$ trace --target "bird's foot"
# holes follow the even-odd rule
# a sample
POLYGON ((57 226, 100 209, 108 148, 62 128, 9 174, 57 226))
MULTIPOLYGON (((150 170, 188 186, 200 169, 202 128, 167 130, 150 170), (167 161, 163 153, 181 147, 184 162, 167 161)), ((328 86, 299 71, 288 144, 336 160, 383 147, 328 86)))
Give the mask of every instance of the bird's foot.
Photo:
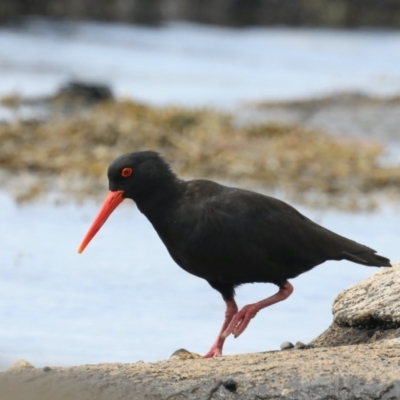
POLYGON ((254 303, 243 307, 239 312, 235 314, 230 323, 226 329, 221 335, 224 339, 228 336, 233 333, 233 334, 236 339, 245 330, 249 323, 251 319, 255 317, 255 316, 259 310, 254 303))
POLYGON ((211 358, 218 357, 222 356, 222 347, 220 347, 213 345, 209 351, 205 354, 203 358, 211 358))

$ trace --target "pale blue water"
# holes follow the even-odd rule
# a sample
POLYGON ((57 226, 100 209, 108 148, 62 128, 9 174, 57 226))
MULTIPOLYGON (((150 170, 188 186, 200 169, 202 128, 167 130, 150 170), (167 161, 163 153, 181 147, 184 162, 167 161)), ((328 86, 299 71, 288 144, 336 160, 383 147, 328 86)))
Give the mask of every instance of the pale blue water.
POLYGON ((362 91, 379 94, 394 94, 400 92, 400 31, 346 31, 322 29, 264 28, 242 29, 216 28, 205 26, 177 23, 158 28, 151 28, 117 24, 79 23, 53 23, 37 20, 24 29, 0 28, 0 95, 12 91, 24 94, 52 94, 59 84, 70 78, 96 80, 111 84, 118 96, 127 96, 155 104, 168 104, 230 106, 246 101, 286 99, 314 96, 339 91, 362 91))
MULTIPOLYGON (((118 209, 82 255, 78 255, 76 250, 99 206, 90 203, 83 206, 41 204, 18 206, 3 193, 0 197, 0 368, 4 368, 19 358, 27 359, 36 366, 112 362, 152 361, 167 358, 175 350, 182 347, 204 354, 213 342, 222 322, 224 306, 219 294, 205 282, 184 272, 172 261, 150 225, 131 203, 118 209)), ((0 28, 0 96, 12 91, 30 95, 50 94, 69 77, 109 82, 117 93, 154 104, 215 105, 221 107, 236 106, 242 101, 268 100, 310 96, 342 90, 357 90, 380 94, 394 94, 400 90, 400 33, 392 32, 273 29, 238 30, 175 24, 159 29, 109 24, 52 24, 41 21, 33 23, 23 30, 0 28)), ((377 270, 345 262, 331 262, 294 280, 295 293, 286 301, 261 312, 238 340, 228 339, 224 353, 229 354, 277 349, 282 341, 310 340, 330 325, 332 300, 344 289, 377 270)), ((306 214, 331 229, 377 249, 382 254, 397 260, 399 216, 396 211, 384 210, 371 214, 319 213, 305 210, 306 214)), ((275 292, 275 286, 262 284, 239 287, 237 299, 239 305, 259 300, 275 292)), ((0 118, 11 114, 3 109, 0 118)))

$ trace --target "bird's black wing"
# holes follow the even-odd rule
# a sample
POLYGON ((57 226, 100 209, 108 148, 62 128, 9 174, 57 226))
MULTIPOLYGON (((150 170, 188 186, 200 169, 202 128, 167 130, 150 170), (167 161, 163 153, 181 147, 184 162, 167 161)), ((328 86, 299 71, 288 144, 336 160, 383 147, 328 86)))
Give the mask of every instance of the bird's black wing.
MULTIPOLYGON (((280 283, 296 276, 328 260, 340 260, 345 259, 365 265, 376 266, 390 266, 389 260, 376 254, 375 250, 336 234, 315 223, 287 204, 274 198, 245 190, 230 188, 207 181, 197 181, 199 186, 207 186, 208 191, 202 200, 189 203, 193 212, 185 212, 190 232, 188 231, 182 241, 184 248, 180 253, 185 255, 186 269, 199 276, 237 284, 256 281, 280 283)), ((201 190, 202 195, 207 191, 201 190)))

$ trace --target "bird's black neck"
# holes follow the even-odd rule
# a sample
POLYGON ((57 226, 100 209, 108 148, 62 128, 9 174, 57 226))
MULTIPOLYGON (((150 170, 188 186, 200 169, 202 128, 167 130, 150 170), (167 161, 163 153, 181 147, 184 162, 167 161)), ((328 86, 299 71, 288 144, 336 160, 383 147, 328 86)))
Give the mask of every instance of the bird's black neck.
POLYGON ((168 182, 162 182, 150 191, 137 195, 134 200, 136 203, 140 211, 152 222, 163 218, 178 202, 181 197, 184 190, 184 182, 175 176, 171 176, 168 182))

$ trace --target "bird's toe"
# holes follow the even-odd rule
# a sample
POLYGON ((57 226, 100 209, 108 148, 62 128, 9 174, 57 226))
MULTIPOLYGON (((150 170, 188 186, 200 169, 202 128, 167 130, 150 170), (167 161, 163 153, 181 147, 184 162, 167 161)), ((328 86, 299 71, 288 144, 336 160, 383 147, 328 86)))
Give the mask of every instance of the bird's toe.
POLYGON ((236 313, 226 330, 221 334, 225 338, 231 334, 236 338, 241 335, 248 325, 251 319, 254 318, 258 311, 254 305, 251 304, 244 307, 237 313, 236 313))
POLYGON ((203 358, 211 358, 218 357, 222 356, 222 349, 213 346, 204 356, 203 358))

